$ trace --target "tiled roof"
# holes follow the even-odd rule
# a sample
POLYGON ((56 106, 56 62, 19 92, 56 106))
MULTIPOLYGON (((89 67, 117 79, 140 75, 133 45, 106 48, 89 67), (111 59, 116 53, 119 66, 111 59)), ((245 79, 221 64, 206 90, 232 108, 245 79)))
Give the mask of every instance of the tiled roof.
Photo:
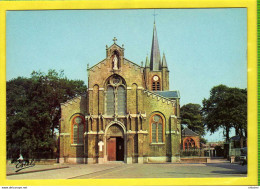
POLYGON ((173 99, 180 98, 180 96, 179 91, 152 91, 155 93, 167 98, 173 99))
POLYGON ((182 130, 182 136, 198 136, 200 135, 194 132, 188 128, 186 128, 182 130))

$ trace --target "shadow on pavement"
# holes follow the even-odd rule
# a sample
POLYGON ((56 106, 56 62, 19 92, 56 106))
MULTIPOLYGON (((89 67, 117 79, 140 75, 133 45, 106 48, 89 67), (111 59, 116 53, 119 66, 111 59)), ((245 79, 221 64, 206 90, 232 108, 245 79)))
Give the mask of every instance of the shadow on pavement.
POLYGON ((231 169, 228 171, 229 170, 225 171, 227 170, 219 171, 211 171, 214 173, 232 174, 247 174, 247 165, 243 166, 238 164, 224 163, 214 164, 214 163, 212 164, 206 164, 206 166, 211 167, 216 167, 218 168, 231 169))
POLYGON ((232 171, 212 171, 212 173, 221 174, 245 174, 246 176, 247 172, 244 172, 232 171))

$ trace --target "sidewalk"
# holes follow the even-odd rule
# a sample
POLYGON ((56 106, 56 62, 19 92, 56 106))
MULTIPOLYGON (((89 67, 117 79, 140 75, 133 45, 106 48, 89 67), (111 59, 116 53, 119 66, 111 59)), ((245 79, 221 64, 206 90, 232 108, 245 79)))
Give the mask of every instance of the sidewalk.
POLYGON ((48 165, 34 165, 36 166, 26 168, 22 170, 17 173, 14 171, 18 170, 15 168, 15 164, 10 164, 12 165, 7 165, 7 179, 15 180, 24 179, 30 177, 30 179, 53 179, 53 178, 55 174, 55 179, 68 179, 82 175, 90 174, 95 173, 101 172, 107 170, 113 169, 119 167, 120 167, 124 164, 66 164, 58 165, 60 164, 48 165))
POLYGON ((210 163, 230 163, 230 161, 226 159, 222 158, 211 158, 210 161, 210 163))
MULTIPOLYGON (((77 167, 81 169, 84 168, 82 169, 88 168, 88 172, 92 173, 98 171, 100 171, 100 167, 99 169, 95 169, 100 166, 95 166, 96 164, 91 165, 87 164, 59 164, 55 163, 57 164, 47 165, 42 165, 28 166, 22 169, 17 169, 15 166, 15 164, 7 164, 7 171, 6 169, 7 176, 23 174, 37 172, 47 171, 59 169, 67 169, 69 168, 73 170, 73 169, 77 167)), ((228 160, 221 158, 213 158, 207 163, 230 163, 228 160)), ((119 166, 120 164, 124 164, 121 162, 116 162, 118 163, 112 162, 103 166, 104 170, 119 166)), ((189 162, 180 162, 178 163, 167 163, 170 164, 192 164, 189 162)), ((166 163, 160 163, 163 164, 168 164, 166 163)), ((148 164, 152 164, 154 163, 150 163, 148 164)), ((157 164, 159 163, 155 163, 153 164, 157 164)))
POLYGON ((59 169, 69 168, 69 166, 67 165, 54 164, 52 165, 40 165, 30 166, 26 166, 26 167, 21 169, 17 169, 15 166, 15 164, 7 164, 6 170, 7 176, 21 174, 37 172, 41 171, 45 171, 59 169))

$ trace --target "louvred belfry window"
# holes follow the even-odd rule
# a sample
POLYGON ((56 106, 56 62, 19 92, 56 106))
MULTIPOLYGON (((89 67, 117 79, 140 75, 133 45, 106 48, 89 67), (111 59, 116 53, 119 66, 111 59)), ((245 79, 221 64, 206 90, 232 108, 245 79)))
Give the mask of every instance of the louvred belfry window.
POLYGON ((81 116, 78 115, 76 116, 72 119, 72 136, 71 134, 72 138, 71 143, 74 144, 83 144, 84 138, 85 125, 84 124, 84 118, 81 116))
POLYGON ((161 89, 160 83, 160 79, 159 76, 155 75, 152 77, 152 90, 155 91, 160 91, 161 89))
POLYGON ((164 122, 162 117, 158 114, 155 114, 151 117, 150 122, 150 133, 151 135, 150 140, 151 138, 151 143, 163 143, 164 141, 164 122))

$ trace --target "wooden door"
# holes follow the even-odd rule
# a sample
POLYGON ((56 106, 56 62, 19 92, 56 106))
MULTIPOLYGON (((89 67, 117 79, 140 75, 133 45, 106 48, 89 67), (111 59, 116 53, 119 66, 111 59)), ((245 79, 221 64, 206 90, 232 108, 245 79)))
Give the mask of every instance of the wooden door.
POLYGON ((108 159, 108 161, 116 161, 116 138, 110 138, 107 143, 108 159))
POLYGON ((124 140, 125 139, 118 137, 116 139, 116 160, 119 161, 124 161, 124 140))

